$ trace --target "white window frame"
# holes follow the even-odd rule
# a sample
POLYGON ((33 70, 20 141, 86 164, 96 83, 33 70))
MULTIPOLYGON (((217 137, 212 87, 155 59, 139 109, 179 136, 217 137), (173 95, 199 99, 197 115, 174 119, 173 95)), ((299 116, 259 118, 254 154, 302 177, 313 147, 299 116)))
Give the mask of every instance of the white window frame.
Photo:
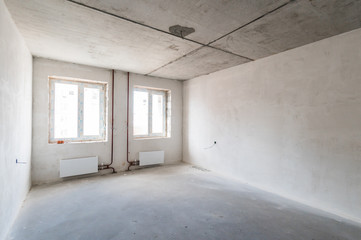
MULTIPOLYGON (((166 89, 162 89, 146 87, 142 86, 134 86, 133 89, 133 111, 134 109, 134 93, 137 91, 144 92, 148 92, 148 134, 144 135, 139 135, 134 134, 134 127, 133 130, 133 136, 135 139, 156 138, 163 138, 170 137, 170 121, 169 123, 170 119, 169 120, 170 114, 170 109, 169 105, 170 99, 170 90, 166 89), (154 94, 163 96, 163 129, 162 133, 152 133, 152 95, 155 95, 154 94)), ((134 126, 134 110, 133 112, 133 128, 134 126)))
POLYGON ((52 144, 61 143, 75 143, 98 142, 107 142, 107 109, 108 95, 107 97, 108 89, 108 83, 106 82, 88 80, 72 78, 64 77, 52 76, 48 76, 49 92, 49 116, 48 143, 52 144), (78 133, 76 138, 54 138, 54 127, 55 121, 54 117, 55 95, 55 83, 73 84, 78 86, 78 133), (91 135, 85 136, 83 132, 84 124, 84 103, 84 88, 95 88, 100 90, 100 104, 99 135, 91 135))

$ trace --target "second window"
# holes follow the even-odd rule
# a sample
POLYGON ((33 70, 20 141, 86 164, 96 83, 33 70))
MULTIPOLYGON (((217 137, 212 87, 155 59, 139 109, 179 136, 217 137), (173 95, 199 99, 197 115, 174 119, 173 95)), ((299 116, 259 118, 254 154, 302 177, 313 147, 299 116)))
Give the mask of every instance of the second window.
POLYGON ((136 86, 133 90, 133 135, 140 138, 145 137, 167 137, 167 99, 169 98, 170 90, 163 90, 140 87, 136 86))

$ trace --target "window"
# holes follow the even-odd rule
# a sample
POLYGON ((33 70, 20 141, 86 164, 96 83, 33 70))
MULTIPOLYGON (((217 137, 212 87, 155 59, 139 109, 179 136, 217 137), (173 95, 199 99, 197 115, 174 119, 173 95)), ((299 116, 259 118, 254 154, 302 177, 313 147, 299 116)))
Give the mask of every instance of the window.
POLYGON ((138 138, 151 137, 170 137, 170 91, 162 89, 153 89, 144 87, 136 86, 133 93, 133 135, 138 138))
POLYGON ((50 90, 49 100, 50 116, 49 127, 49 143, 83 142, 90 141, 106 141, 106 103, 107 83, 84 80, 56 77, 49 77, 49 86, 50 90))

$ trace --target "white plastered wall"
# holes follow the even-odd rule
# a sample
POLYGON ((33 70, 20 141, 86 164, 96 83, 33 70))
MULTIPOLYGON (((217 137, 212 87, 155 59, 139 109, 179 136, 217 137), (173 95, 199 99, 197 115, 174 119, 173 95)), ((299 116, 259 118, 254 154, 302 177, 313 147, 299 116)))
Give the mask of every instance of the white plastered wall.
POLYGON ((361 63, 361 30, 359 29, 266 58, 193 79, 185 82, 183 92, 183 106, 184 110, 183 121, 183 157, 185 161, 235 177, 245 182, 264 189, 356 221, 361 222, 361 63), (204 149, 212 144, 215 139, 217 143, 213 148, 204 149))
POLYGON ((6 234, 11 226, 30 187, 31 147, 31 129, 32 99, 32 57, 22 37, 17 30, 3 1, 0 0, 0 105, 0 239, 4 239, 6 234), (16 164, 16 158, 20 162, 25 162, 20 164, 16 164))
MULTIPOLYGON (((93 156, 99 156, 99 163, 106 164, 110 162, 110 154, 111 146, 110 142, 111 122, 111 70, 39 58, 34 58, 34 75, 33 92, 34 96, 33 107, 33 150, 32 157, 33 161, 32 174, 32 180, 33 184, 40 184, 53 182, 57 182, 62 180, 59 176, 59 160, 64 159, 93 156), (101 81, 105 81, 109 83, 108 95, 109 97, 108 114, 108 141, 99 143, 48 144, 48 125, 49 113, 48 109, 49 105, 48 96, 48 76, 59 76, 101 81)), ((153 139, 149 140, 133 141, 131 124, 132 122, 132 105, 130 102, 130 118, 129 141, 130 160, 134 160, 137 156, 139 151, 146 151, 165 150, 165 163, 168 164, 182 161, 182 85, 179 81, 151 77, 134 74, 130 74, 130 90, 134 84, 168 89, 172 89, 172 108, 177 109, 172 116, 172 137, 168 139, 153 139)), ((120 71, 115 71, 114 106, 114 163, 112 166, 118 171, 125 171, 128 167, 126 160, 127 155, 126 149, 127 93, 127 73, 120 71)), ((100 172, 103 173, 110 172, 108 169, 100 172)))

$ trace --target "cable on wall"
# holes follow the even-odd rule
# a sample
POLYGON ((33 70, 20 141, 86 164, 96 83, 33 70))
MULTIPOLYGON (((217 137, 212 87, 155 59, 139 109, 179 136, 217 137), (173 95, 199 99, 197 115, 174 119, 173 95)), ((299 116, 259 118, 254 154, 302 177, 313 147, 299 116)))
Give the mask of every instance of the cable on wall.
POLYGON ((208 147, 202 148, 206 150, 209 149, 213 148, 216 144, 216 141, 214 141, 212 145, 208 147))

